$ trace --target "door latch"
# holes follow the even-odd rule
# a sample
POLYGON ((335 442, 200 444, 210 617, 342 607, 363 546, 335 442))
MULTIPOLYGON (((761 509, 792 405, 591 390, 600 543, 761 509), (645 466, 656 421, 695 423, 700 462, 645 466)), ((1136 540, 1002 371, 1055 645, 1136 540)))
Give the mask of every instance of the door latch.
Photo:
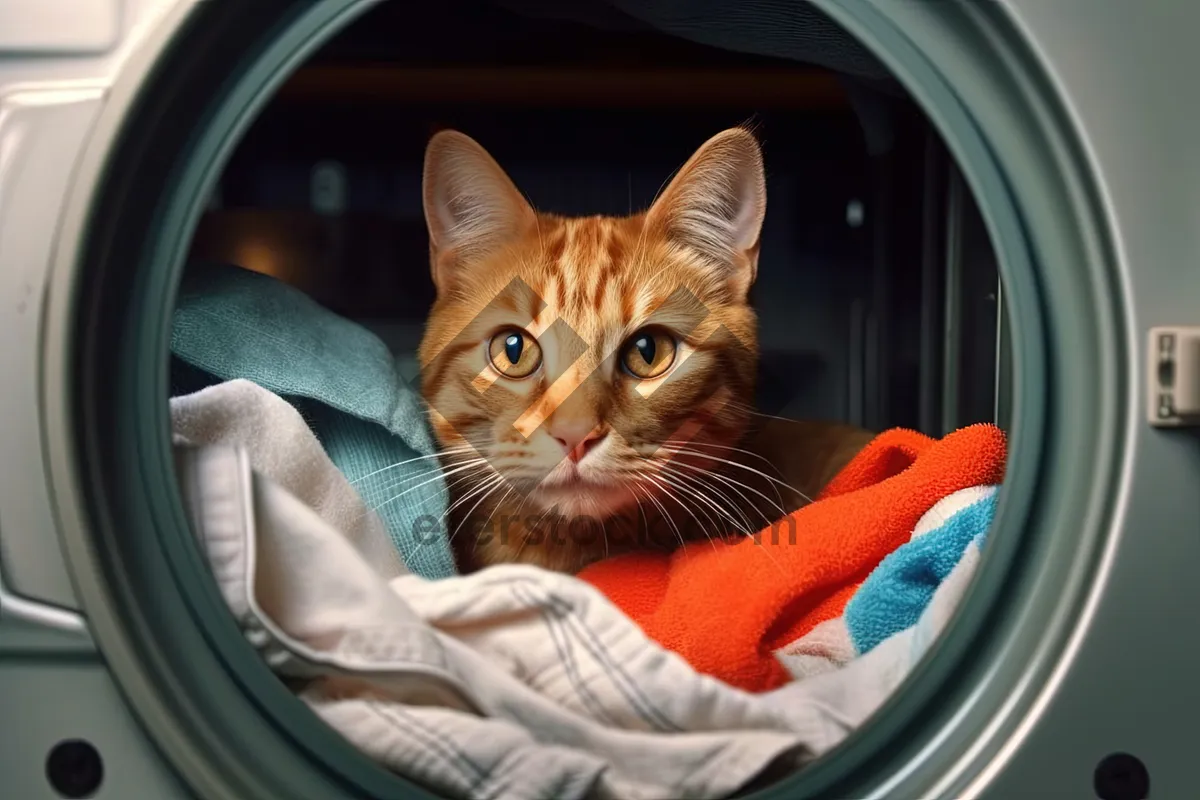
POLYGON ((1147 411, 1150 424, 1157 427, 1183 427, 1200 426, 1200 326, 1152 327, 1148 334, 1147 349, 1147 411))

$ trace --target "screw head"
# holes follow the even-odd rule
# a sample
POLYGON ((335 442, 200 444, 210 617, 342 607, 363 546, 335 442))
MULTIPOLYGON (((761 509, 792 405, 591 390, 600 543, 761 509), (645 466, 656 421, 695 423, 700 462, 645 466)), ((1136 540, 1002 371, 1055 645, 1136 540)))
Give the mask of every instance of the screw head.
POLYGON ((102 783, 104 772, 103 762, 97 749, 87 741, 77 739, 61 741, 50 750, 46 760, 45 771, 48 782, 61 797, 74 800, 93 796, 102 783))
POLYGON ((1146 766, 1137 757, 1124 753, 1114 753, 1101 760, 1094 771, 1094 790, 1099 800, 1145 800, 1149 797, 1150 777, 1146 766))

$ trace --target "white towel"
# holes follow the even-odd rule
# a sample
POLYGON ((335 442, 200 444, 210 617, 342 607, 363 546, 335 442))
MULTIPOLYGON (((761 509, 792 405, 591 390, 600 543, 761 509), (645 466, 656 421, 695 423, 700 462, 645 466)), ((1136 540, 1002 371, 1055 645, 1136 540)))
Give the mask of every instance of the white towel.
POLYGON ((253 469, 303 501, 346 537, 380 573, 390 577, 408 572, 379 518, 368 510, 342 473, 335 467, 298 411, 282 398, 250 381, 239 379, 211 386, 193 394, 171 399, 170 406, 174 439, 177 443, 197 445, 228 445, 242 448, 248 455, 253 469))
MULTIPOLYGON (((878 707, 921 655, 911 628, 846 666, 762 695, 749 694, 697 673, 683 660, 646 639, 638 627, 588 584, 564 575, 518 565, 492 567, 472 575, 435 582, 380 570, 369 555, 388 540, 380 527, 359 522, 352 536, 332 522, 346 519, 348 485, 325 473, 336 470, 310 435, 306 439, 267 391, 242 381, 172 401, 176 430, 189 440, 228 443, 177 449, 180 480, 187 507, 227 603, 251 641, 280 675, 313 678, 299 695, 317 715, 382 764, 450 796, 477 798, 715 798, 734 793, 769 767, 798 769, 834 746, 878 707), (248 448, 228 446, 247 424, 222 417, 246 415, 269 427, 253 428, 248 448)), ((945 621, 942 613, 920 637, 923 644, 945 621)))

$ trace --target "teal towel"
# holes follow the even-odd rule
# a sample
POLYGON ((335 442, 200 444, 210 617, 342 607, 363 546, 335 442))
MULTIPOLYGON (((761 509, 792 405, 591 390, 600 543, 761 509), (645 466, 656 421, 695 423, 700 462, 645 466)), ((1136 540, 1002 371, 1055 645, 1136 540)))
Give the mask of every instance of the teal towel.
POLYGON ((999 491, 998 485, 966 488, 948 496, 935 508, 939 524, 933 529, 917 534, 886 557, 871 573, 846 604, 843 615, 846 628, 859 653, 865 653, 896 633, 918 624, 938 589, 972 547, 981 554, 997 507, 999 491))
POLYGON ((226 265, 194 265, 185 276, 173 320, 171 349, 174 356, 173 391, 193 391, 209 384, 239 378, 248 379, 286 399, 301 412, 333 462, 353 484, 369 507, 376 508, 410 571, 427 578, 448 577, 456 572, 445 526, 446 492, 420 394, 399 374, 395 358, 384 343, 367 330, 323 308, 301 292, 267 276, 226 265))

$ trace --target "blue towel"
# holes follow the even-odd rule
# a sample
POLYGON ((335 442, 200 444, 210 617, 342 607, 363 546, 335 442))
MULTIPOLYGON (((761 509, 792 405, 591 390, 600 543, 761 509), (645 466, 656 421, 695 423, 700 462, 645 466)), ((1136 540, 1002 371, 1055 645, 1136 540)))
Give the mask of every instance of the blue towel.
POLYGON ((365 329, 328 311, 299 291, 269 277, 233 266, 193 265, 185 276, 174 317, 171 339, 173 392, 193 391, 210 384, 240 378, 248 379, 284 398, 300 411, 335 465, 351 480, 367 505, 376 509, 410 571, 427 578, 449 577, 457 572, 445 527, 446 487, 435 457, 435 447, 419 392, 400 375, 394 356, 380 339, 365 329))
MULTIPOLYGON (((969 547, 982 548, 996 510, 999 488, 989 486, 970 489, 952 495, 935 507, 940 513, 932 523, 919 526, 910 540, 887 556, 872 572, 846 604, 843 617, 852 642, 859 653, 867 652, 889 637, 917 624, 937 589, 958 564, 969 547)), ((932 515, 926 515, 922 522, 927 523, 932 515)))

